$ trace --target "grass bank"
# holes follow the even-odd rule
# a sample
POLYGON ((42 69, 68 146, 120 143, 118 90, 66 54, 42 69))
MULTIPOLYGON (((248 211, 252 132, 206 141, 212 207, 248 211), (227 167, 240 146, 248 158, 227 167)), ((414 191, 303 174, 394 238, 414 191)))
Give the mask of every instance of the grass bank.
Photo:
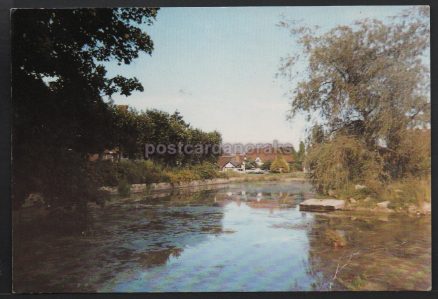
POLYGON ((317 196, 322 197, 332 196, 346 201, 348 209, 357 210, 370 210, 384 212, 404 212, 426 214, 431 213, 431 176, 424 178, 408 178, 392 181, 385 184, 378 184, 371 182, 360 184, 353 184, 347 185, 343 188, 338 190, 329 190, 327 194, 320 194, 317 196))
POLYGON ((165 186, 185 186, 192 182, 202 185, 202 181, 210 181, 216 179, 229 179, 230 182, 235 181, 243 182, 248 181, 279 181, 287 179, 305 179, 303 172, 279 173, 255 174, 240 173, 231 171, 221 172, 215 164, 209 163, 205 163, 186 167, 172 168, 162 166, 151 161, 142 161, 125 160, 115 163, 108 161, 103 161, 93 162, 90 167, 96 181, 98 181, 100 186, 106 186, 112 189, 117 188, 119 194, 126 195, 130 193, 132 189, 132 185, 137 185, 168 184, 165 186))

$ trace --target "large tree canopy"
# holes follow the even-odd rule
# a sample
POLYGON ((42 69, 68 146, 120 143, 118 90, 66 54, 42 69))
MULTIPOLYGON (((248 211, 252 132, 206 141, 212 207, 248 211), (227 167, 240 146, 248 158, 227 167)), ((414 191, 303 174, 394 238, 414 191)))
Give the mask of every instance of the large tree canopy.
POLYGON ((310 175, 317 184, 325 184, 324 188, 339 187, 347 182, 362 182, 371 178, 383 181, 389 178, 401 178, 411 174, 415 176, 427 174, 430 163, 430 129, 430 74, 428 62, 430 47, 429 7, 419 7, 383 21, 374 19, 366 19, 360 20, 349 26, 343 24, 323 33, 321 29, 300 25, 294 21, 283 21, 279 24, 288 29, 299 47, 300 52, 282 59, 280 74, 289 79, 292 85, 290 118, 299 113, 305 113, 314 123, 308 139, 309 152, 307 163, 310 168, 310 175), (415 140, 422 143, 415 146, 406 140, 415 140), (342 180, 333 173, 344 176, 342 180), (301 71, 303 64, 307 69, 301 71))
POLYGON ((222 141, 221 135, 218 131, 207 132, 194 128, 188 123, 184 121, 180 113, 177 111, 172 114, 162 111, 154 109, 140 112, 132 109, 116 109, 115 114, 116 118, 114 124, 115 126, 113 139, 120 151, 126 156, 133 159, 138 158, 142 159, 145 155, 145 145, 151 145, 155 149, 159 144, 168 147, 172 146, 175 148, 159 153, 151 149, 146 158, 165 166, 173 167, 178 166, 187 166, 204 162, 216 162, 219 153, 213 147, 219 147, 222 141), (201 152, 193 151, 184 151, 183 146, 190 145, 194 147, 198 147, 202 146, 205 150, 201 152), (181 150, 177 150, 180 143, 181 150))
POLYGON ((143 88, 136 78, 126 78, 122 76, 108 77, 104 66, 104 62, 113 61, 128 64, 142 52, 151 54, 153 47, 152 41, 141 25, 150 25, 157 15, 157 9, 141 8, 122 8, 118 9, 52 9, 36 10, 26 9, 14 10, 12 14, 12 86, 13 108, 13 196, 20 199, 29 191, 46 191, 48 197, 57 198, 69 192, 62 188, 50 186, 50 184, 73 185, 72 178, 82 175, 78 163, 88 153, 97 152, 114 144, 112 136, 113 116, 112 106, 107 104, 103 99, 117 92, 127 96, 134 90, 142 91, 143 88))
POLYGON ((330 133, 341 130, 347 133, 363 134, 369 145, 376 145, 379 140, 385 142, 390 149, 399 142, 400 133, 409 127, 428 125, 430 117, 429 82, 429 69, 424 60, 428 57, 429 45, 429 11, 427 6, 415 11, 395 17, 388 22, 372 19, 359 20, 351 26, 338 26, 325 33, 321 33, 318 28, 299 26, 294 22, 282 21, 280 25, 288 28, 303 52, 283 58, 280 73, 297 82, 297 86, 293 89, 291 113, 292 117, 300 111, 319 116, 319 120, 330 133), (299 73, 297 78, 292 75, 298 63, 304 61, 308 66, 307 71, 299 73))
POLYGON ((136 25, 151 24, 157 13, 157 9, 141 8, 121 8, 119 9, 73 9, 15 10, 12 15, 13 29, 13 42, 12 47, 14 76, 21 72, 37 79, 52 78, 57 78, 54 82, 55 86, 67 84, 80 77, 88 83, 90 88, 108 95, 118 92, 128 95, 134 90, 143 90, 136 77, 132 79, 119 76, 107 79, 105 69, 101 62, 115 60, 119 63, 129 64, 133 59, 137 58, 140 51, 151 54, 154 45, 148 34, 136 25))

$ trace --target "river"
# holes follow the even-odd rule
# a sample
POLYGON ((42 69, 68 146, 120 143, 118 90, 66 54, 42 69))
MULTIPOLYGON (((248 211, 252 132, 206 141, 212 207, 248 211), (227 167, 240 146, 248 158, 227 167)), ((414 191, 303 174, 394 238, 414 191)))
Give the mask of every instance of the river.
POLYGON ((313 196, 311 185, 303 181, 282 182, 252 182, 231 184, 199 191, 183 190, 165 193, 134 195, 127 199, 114 197, 104 207, 92 206, 87 213, 85 224, 67 229, 70 220, 67 216, 55 223, 46 216, 37 221, 25 211, 14 214, 14 291, 19 292, 98 292, 263 291, 352 290, 428 290, 431 286, 431 216, 416 216, 343 212, 317 213, 299 211, 298 202, 313 196), (340 236, 344 243, 336 247, 331 237, 340 236))

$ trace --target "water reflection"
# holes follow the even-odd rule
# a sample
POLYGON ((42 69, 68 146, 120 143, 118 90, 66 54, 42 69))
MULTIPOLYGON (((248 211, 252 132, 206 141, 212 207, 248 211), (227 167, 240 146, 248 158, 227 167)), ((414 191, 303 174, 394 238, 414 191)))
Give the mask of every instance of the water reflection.
POLYGON ((38 226, 43 222, 21 215, 14 215, 14 289, 20 292, 80 292, 101 291, 105 292, 182 291, 273 291, 306 290, 377 289, 427 289, 430 284, 430 218, 412 219, 393 216, 382 220, 375 217, 337 213, 317 214, 298 211, 299 202, 313 195, 309 184, 301 182, 265 182, 261 183, 247 183, 210 187, 204 190, 183 189, 165 193, 161 192, 134 196, 125 200, 114 198, 104 208, 94 207, 89 210, 85 229, 81 228, 80 233, 57 234, 47 226, 38 226), (341 235, 347 244, 335 247, 327 237, 331 231, 341 235), (403 280, 397 278, 396 266, 405 271, 413 270, 414 265, 419 271, 403 280))
MULTIPOLYGON (((178 257, 171 257, 165 265, 151 269, 139 269, 121 274, 102 288, 103 291, 116 291, 120 292, 139 291, 227 291, 289 290, 292 282, 304 289, 310 289, 311 278, 300 271, 302 262, 307 259, 308 240, 304 231, 291 232, 285 229, 280 230, 274 226, 283 222, 288 214, 288 210, 276 210, 273 214, 268 210, 256 210, 246 203, 235 201, 224 206, 224 216, 222 220, 222 232, 231 232, 214 235, 209 235, 207 239, 195 246, 186 246, 178 257)), ((300 221, 300 214, 290 220, 292 223, 300 221)))
POLYGON ((310 245, 309 258, 309 267, 314 271, 320 271, 324 278, 319 282, 318 289, 388 290, 428 290, 431 286, 431 224, 430 217, 415 217, 388 215, 377 216, 357 213, 349 216, 335 214, 327 214, 315 215, 312 226, 308 227, 308 233, 310 245), (330 241, 327 236, 334 231, 345 240, 345 247, 339 248, 330 248, 330 241))

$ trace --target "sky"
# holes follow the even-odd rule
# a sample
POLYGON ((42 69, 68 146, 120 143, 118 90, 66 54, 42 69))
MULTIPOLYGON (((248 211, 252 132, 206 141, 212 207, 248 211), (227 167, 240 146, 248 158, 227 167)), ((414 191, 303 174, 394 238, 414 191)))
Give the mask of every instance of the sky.
POLYGON ((194 127, 207 131, 217 130, 221 133, 224 142, 235 143, 272 143, 274 139, 282 143, 291 143, 297 148, 300 141, 305 139, 305 128, 309 125, 302 116, 298 116, 291 121, 286 119, 291 100, 285 93, 294 86, 281 78, 275 78, 280 62, 280 58, 299 50, 285 29, 277 26, 283 15, 288 19, 303 20, 304 24, 320 26, 322 32, 341 24, 350 24, 356 20, 364 18, 384 18, 401 12, 407 6, 371 6, 327 7, 244 7, 222 8, 160 8, 157 19, 152 26, 145 26, 145 30, 151 37, 154 43, 154 50, 151 56, 143 53, 129 65, 119 66, 112 64, 108 66, 108 75, 121 75, 129 77, 137 77, 144 87, 144 92, 136 92, 129 96, 113 96, 115 104, 126 104, 139 110, 158 109, 171 113, 178 110, 187 122, 194 127))

